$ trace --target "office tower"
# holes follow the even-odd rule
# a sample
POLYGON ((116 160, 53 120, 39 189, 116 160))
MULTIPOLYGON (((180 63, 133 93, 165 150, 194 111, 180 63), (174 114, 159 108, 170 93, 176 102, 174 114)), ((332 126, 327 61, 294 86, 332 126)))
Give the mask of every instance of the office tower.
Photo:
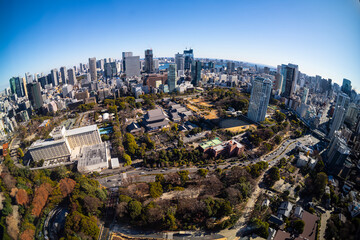
POLYGON ((328 132, 328 137, 331 139, 336 131, 339 130, 343 123, 345 118, 345 115, 347 111, 350 101, 350 99, 345 93, 341 92, 339 92, 336 103, 332 121, 329 133, 328 132))
POLYGON ((230 61, 228 61, 227 64, 227 73, 230 74, 234 72, 235 70, 235 63, 230 61))
POLYGON ((31 103, 32 107, 36 110, 41 108, 43 104, 43 99, 41 94, 40 83, 38 82, 33 82, 27 84, 28 97, 31 103))
POLYGON ((168 80, 169 92, 171 92, 175 91, 175 90, 177 86, 176 81, 177 71, 176 64, 169 64, 168 71, 168 80))
POLYGON ((27 96, 26 82, 25 78, 17 77, 13 77, 8 81, 10 82, 10 86, 11 92, 12 94, 16 94, 18 98, 19 97, 22 97, 27 96))
POLYGON ((340 135, 337 131, 330 143, 329 146, 327 154, 327 158, 323 159, 325 160, 325 164, 330 173, 333 173, 338 174, 342 168, 346 160, 350 153, 350 150, 347 145, 344 139, 340 137, 340 135))
POLYGON ((122 58, 123 68, 123 72, 126 72, 126 65, 125 63, 126 57, 132 57, 133 55, 133 53, 131 52, 122 52, 122 58))
POLYGON ((304 104, 308 103, 307 102, 308 97, 308 93, 309 89, 308 88, 304 88, 303 94, 301 99, 301 103, 304 104))
POLYGON ((298 66, 293 64, 284 65, 284 63, 281 67, 281 74, 283 78, 282 85, 281 93, 283 97, 288 98, 292 97, 292 96, 295 91, 296 87, 296 83, 298 76, 298 66))
POLYGON ((184 65, 185 59, 184 54, 177 53, 176 55, 175 53, 175 63, 177 67, 177 70, 184 70, 184 65))
POLYGON ((269 101, 271 92, 272 84, 271 80, 262 78, 260 77, 256 77, 253 81, 253 85, 252 87, 250 101, 248 111, 248 115, 247 113, 248 118, 256 122, 260 122, 265 120, 265 118, 269 101))
POLYGON ((34 80, 32 75, 29 73, 25 73, 25 78, 27 83, 33 82, 33 80, 34 80))
POLYGON ((67 70, 68 78, 68 84, 73 85, 75 85, 76 82, 75 69, 71 68, 67 70))
POLYGON ((350 96, 352 87, 351 85, 351 81, 347 79, 344 78, 343 81, 343 83, 341 87, 341 91, 342 91, 348 95, 349 96, 350 96))
POLYGON ((282 76, 279 72, 275 74, 275 79, 274 83, 273 88, 277 93, 279 96, 281 93, 282 84, 283 78, 282 76))
POLYGON ((65 68, 64 66, 60 68, 60 69, 62 84, 67 84, 68 82, 68 78, 66 66, 65 68))
POLYGON ((355 126, 358 116, 360 111, 359 106, 354 103, 350 103, 350 104, 347 111, 345 116, 345 120, 343 120, 351 126, 351 127, 355 126))
POLYGON ((148 73, 153 73, 154 71, 153 53, 152 49, 149 49, 145 50, 145 72, 148 73))
POLYGON ((96 64, 98 69, 103 70, 104 70, 104 61, 105 63, 104 59, 99 59, 101 60, 98 60, 96 64))
POLYGON ((154 64, 154 68, 155 72, 158 72, 159 70, 159 59, 155 59, 153 60, 154 64))
POLYGON ((140 74, 140 57, 138 56, 128 56, 126 57, 125 58, 125 69, 126 77, 130 77, 139 76, 140 74))
POLYGON ((93 58, 89 58, 89 67, 91 78, 91 82, 93 82, 97 81, 97 76, 96 63, 96 59, 94 56, 93 58))
POLYGON ((184 70, 190 70, 193 62, 194 60, 193 49, 188 49, 190 50, 184 50, 184 70))
POLYGON ((54 87, 58 85, 59 84, 58 75, 58 70, 56 69, 52 69, 51 72, 51 80, 54 87))
POLYGON ((202 63, 200 61, 196 61, 194 62, 193 62, 191 66, 192 66, 191 72, 192 80, 192 84, 196 87, 197 85, 198 87, 201 80, 201 75, 202 63))
POLYGON ((40 84, 42 88, 46 88, 45 87, 48 83, 48 81, 47 76, 43 76, 39 78, 38 81, 40 84))

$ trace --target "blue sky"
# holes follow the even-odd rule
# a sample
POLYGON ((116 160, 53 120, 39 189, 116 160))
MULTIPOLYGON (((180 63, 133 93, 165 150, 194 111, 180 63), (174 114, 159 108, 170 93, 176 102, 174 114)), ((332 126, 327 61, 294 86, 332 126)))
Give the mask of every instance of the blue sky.
POLYGON ((275 66, 279 64, 292 62, 299 65, 299 70, 312 76, 317 74, 341 84, 343 78, 351 79, 353 87, 360 89, 360 0, 247 0, 221 1, 203 0, 162 1, 158 0, 140 1, 112 1, 70 0, 32 1, 0 0, 0 89, 7 88, 10 76, 24 76, 25 72, 36 73, 47 73, 50 69, 76 65, 80 62, 87 62, 88 57, 102 58, 106 57, 121 58, 121 51, 132 51, 143 58, 145 49, 152 48, 156 57, 173 56, 187 47, 193 47, 195 57, 203 57, 239 60, 275 66))

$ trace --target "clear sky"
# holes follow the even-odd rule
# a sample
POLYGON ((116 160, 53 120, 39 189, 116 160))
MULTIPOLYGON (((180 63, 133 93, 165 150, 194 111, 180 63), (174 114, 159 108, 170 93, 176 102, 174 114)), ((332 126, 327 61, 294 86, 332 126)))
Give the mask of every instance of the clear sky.
POLYGON ((24 76, 25 72, 36 73, 48 73, 51 68, 69 67, 82 62, 87 62, 89 57, 103 58, 108 57, 120 59, 122 51, 131 51, 144 58, 144 49, 152 48, 156 57, 173 56, 187 47, 193 47, 195 57, 219 58, 246 61, 274 66, 290 62, 299 65, 300 71, 310 75, 320 75, 325 78, 331 78, 336 82, 341 83, 343 78, 351 79, 353 87, 360 91, 360 0, 246 0, 221 1, 205 0, 163 0, 94 1, 88 0, 56 0, 36 1, 0 0, 0 90, 9 85, 9 78, 13 76, 24 76))

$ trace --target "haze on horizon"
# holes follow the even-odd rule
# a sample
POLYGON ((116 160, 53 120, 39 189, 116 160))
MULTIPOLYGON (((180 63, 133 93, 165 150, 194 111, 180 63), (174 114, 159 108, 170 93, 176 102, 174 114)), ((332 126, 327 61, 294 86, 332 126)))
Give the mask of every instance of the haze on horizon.
POLYGON ((13 76, 24 76, 25 72, 35 73, 48 72, 53 68, 77 65, 81 62, 87 63, 89 57, 103 58, 110 57, 120 59, 122 51, 131 51, 143 58, 145 49, 153 48, 155 57, 173 57, 175 53, 183 51, 187 47, 193 47, 195 58, 213 58, 237 60, 274 66, 289 62, 299 65, 299 70, 309 75, 320 75, 324 78, 329 78, 341 85, 343 77, 351 80, 354 89, 360 89, 360 2, 356 0, 287 1, 283 0, 235 1, 171 1, 57 1, 15 1, 0 2, 1 35, 0 54, 0 91, 9 86, 9 79, 13 76))

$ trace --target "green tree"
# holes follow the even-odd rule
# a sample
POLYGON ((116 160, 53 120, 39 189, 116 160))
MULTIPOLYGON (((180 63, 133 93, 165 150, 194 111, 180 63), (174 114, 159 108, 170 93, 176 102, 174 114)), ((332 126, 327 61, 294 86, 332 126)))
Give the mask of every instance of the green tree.
POLYGON ((282 122, 286 119, 286 115, 283 113, 281 113, 278 109, 275 113, 275 116, 274 117, 276 121, 280 123, 281 122, 282 122))
POLYGON ((18 151, 17 149, 19 157, 22 158, 24 157, 24 154, 22 149, 20 148, 18 148, 18 151))
POLYGON ((199 169, 198 169, 197 173, 202 177, 206 177, 207 173, 208 175, 208 170, 206 169, 201 169, 203 168, 199 169))
POLYGON ((126 133, 125 136, 125 140, 124 145, 127 150, 130 154, 134 155, 137 149, 139 148, 137 144, 133 135, 129 133, 126 133))
POLYGON ((160 182, 151 182, 150 184, 149 182, 150 196, 153 198, 157 198, 161 196, 163 192, 163 190, 162 186, 160 182))
POLYGON ((325 189, 326 186, 328 181, 328 178, 326 174, 327 173, 321 172, 316 175, 316 178, 314 182, 314 189, 316 193, 317 197, 321 197, 324 193, 325 189))
POLYGON ((180 178, 182 185, 186 185, 184 184, 189 180, 189 176, 187 175, 189 175, 189 171, 185 170, 183 170, 178 172, 177 172, 180 177, 180 178))
POLYGON ((133 200, 128 203, 128 211, 131 218, 132 219, 134 220, 135 219, 141 215, 142 208, 142 204, 138 201, 137 200, 133 200))
POLYGON ((266 184, 270 187, 272 187, 275 183, 276 181, 280 180, 280 172, 278 167, 273 167, 268 170, 267 175, 265 179, 266 184))
POLYGON ((306 223, 302 220, 295 220, 292 222, 292 226, 295 231, 299 234, 303 233, 304 228, 305 224, 306 223))
POLYGON ((124 166, 129 166, 133 163, 132 162, 130 155, 129 155, 125 153, 124 152, 123 158, 125 163, 124 166))
POLYGON ((280 144, 282 140, 282 137, 280 135, 276 135, 274 139, 274 140, 276 144, 280 144))

